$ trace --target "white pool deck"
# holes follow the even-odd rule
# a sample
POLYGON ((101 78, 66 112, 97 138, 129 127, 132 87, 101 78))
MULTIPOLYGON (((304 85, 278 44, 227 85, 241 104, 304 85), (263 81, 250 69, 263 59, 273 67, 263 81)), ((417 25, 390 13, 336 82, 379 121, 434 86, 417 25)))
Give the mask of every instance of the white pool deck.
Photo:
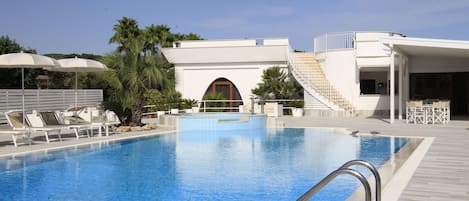
MULTIPOLYGON (((302 117, 296 118, 287 116, 278 119, 284 122, 286 127, 337 127, 346 128, 352 130, 357 130, 361 133, 378 133, 384 135, 405 136, 429 137, 434 139, 432 143, 420 164, 416 163, 417 169, 406 186, 407 181, 400 184, 404 191, 400 196, 394 195, 398 200, 409 201, 423 200, 428 201, 439 200, 469 200, 469 121, 452 121, 446 125, 415 125, 397 121, 393 124, 389 124, 386 120, 370 118, 357 118, 339 119, 307 117, 302 117)), ((122 140, 141 137, 147 137, 172 132, 170 128, 159 128, 151 131, 124 133, 103 137, 82 138, 77 140, 71 135, 67 136, 63 142, 52 142, 48 144, 41 140, 41 135, 35 135, 35 143, 33 146, 23 145, 15 148, 12 144, 10 136, 4 134, 0 135, 0 157, 15 154, 24 154, 39 151, 70 148, 82 145, 100 143, 106 143, 113 140, 122 140)))

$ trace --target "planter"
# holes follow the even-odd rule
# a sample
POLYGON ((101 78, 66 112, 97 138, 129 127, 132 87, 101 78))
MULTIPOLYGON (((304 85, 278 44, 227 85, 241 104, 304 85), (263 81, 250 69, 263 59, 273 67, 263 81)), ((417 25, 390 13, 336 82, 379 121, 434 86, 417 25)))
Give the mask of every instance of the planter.
POLYGON ((192 112, 194 113, 198 113, 199 111, 199 107, 192 107, 192 112))
POLYGON ((184 112, 187 113, 193 113, 193 110, 191 109, 184 109, 184 112))
POLYGON ((293 108, 292 111, 292 116, 295 117, 302 117, 303 115, 303 108, 293 108))
POLYGON ((170 109, 170 114, 178 114, 179 113, 179 109, 170 109))

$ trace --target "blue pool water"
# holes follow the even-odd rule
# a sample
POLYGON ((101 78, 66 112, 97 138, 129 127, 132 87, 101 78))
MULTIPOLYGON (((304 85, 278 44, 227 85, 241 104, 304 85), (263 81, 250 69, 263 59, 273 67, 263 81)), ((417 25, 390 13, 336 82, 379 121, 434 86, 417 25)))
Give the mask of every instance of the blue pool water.
MULTIPOLYGON (((148 138, 96 145, 82 148, 4 159, 0 159, 0 200, 244 200, 294 200, 329 173, 348 160, 357 159, 367 160, 378 166, 382 164, 408 140, 404 138, 364 137, 356 137, 346 134, 337 134, 328 129, 294 128, 290 129, 265 129, 216 132, 183 132, 148 138)), ((353 177, 344 175, 339 177, 315 196, 312 200, 344 200, 359 186, 353 177)))

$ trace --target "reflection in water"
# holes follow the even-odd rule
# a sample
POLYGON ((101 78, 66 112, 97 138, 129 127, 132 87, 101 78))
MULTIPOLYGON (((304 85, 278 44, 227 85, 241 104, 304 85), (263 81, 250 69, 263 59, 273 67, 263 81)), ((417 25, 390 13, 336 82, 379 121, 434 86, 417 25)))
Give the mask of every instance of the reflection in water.
MULTIPOLYGON (((164 135, 151 138, 112 143, 63 151, 38 154, 25 157, 18 157, 0 161, 0 189, 2 189, 2 199, 11 200, 294 200, 330 172, 346 161, 358 158, 371 161, 375 164, 381 164, 406 141, 399 138, 353 137, 349 135, 337 134, 327 129, 299 129, 261 129, 220 132, 182 132, 176 135, 164 135)), ((313 199, 318 200, 344 200, 357 186, 356 180, 345 176, 322 191, 313 199)))

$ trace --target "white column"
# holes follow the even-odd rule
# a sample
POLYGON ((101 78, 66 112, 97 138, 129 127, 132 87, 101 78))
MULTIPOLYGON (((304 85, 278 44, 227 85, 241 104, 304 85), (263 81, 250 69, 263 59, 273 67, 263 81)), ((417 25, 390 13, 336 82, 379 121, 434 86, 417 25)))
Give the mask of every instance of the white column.
POLYGON ((399 101, 398 99, 399 105, 399 112, 398 116, 399 120, 402 120, 403 110, 403 61, 404 57, 405 56, 401 55, 399 57, 399 65, 398 69, 399 75, 398 80, 398 89, 399 101))
POLYGON ((391 44, 390 70, 390 96, 389 94, 390 100, 390 122, 391 124, 394 123, 395 113, 394 115, 395 106, 395 102, 394 98, 395 94, 395 77, 394 73, 395 65, 394 59, 395 57, 395 53, 393 49, 393 47, 391 44))
POLYGON ((405 76, 404 83, 404 95, 405 99, 403 99, 407 102, 409 99, 410 87, 410 75, 409 71, 410 71, 409 63, 409 59, 406 55, 404 62, 404 78, 405 76))

